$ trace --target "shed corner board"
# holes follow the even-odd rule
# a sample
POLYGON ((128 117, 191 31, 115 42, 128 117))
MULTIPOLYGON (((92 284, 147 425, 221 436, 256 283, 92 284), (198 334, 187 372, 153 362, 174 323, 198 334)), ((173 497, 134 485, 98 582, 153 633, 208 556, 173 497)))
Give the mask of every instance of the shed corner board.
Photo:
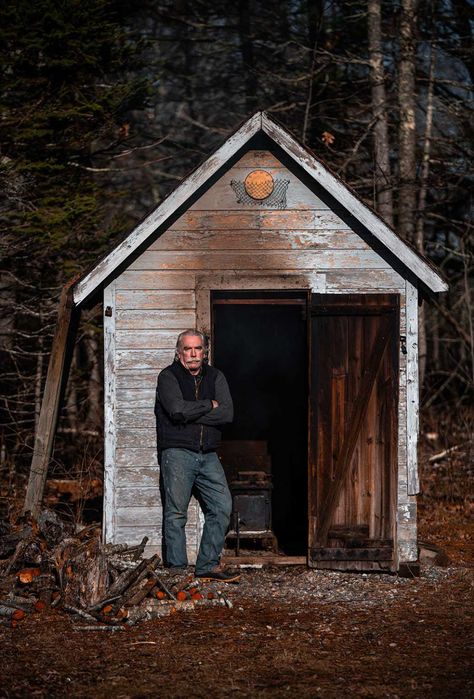
POLYGON ((104 498, 103 537, 105 542, 115 542, 115 489, 116 471, 115 460, 117 419, 116 408, 116 331, 115 324, 116 314, 115 293, 115 281, 104 289, 104 309, 111 307, 112 315, 104 315, 104 498))
POLYGON ((419 387, 418 364, 418 290, 407 280, 406 287, 406 347, 407 351, 406 360, 406 433, 407 455, 407 489, 408 495, 417 495, 420 489, 418 472, 417 453, 419 422, 419 387))

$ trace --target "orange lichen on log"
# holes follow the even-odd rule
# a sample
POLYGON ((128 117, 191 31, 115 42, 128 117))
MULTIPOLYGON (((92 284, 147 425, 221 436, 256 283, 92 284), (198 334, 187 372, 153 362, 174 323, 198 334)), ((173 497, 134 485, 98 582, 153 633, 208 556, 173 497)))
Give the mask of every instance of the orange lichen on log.
POLYGON ((199 592, 194 592, 191 597, 192 597, 192 600, 197 601, 202 600, 203 598, 202 594, 199 592))
POLYGON ((157 598, 161 600, 166 598, 166 595, 164 591, 162 590, 157 590, 155 594, 157 598))
POLYGON ((46 603, 44 601, 40 600, 39 600, 34 604, 34 608, 36 612, 40 612, 44 611, 46 607, 46 603))
POLYGON ((111 613, 114 607, 110 604, 107 605, 102 608, 102 613, 106 615, 112 614, 111 613))
POLYGON ((19 609, 16 609, 13 613, 11 618, 15 621, 19 621, 25 618, 26 615, 24 611, 19 609))
POLYGON ((188 597, 186 592, 182 590, 181 590, 176 594, 177 600, 182 601, 186 600, 187 598, 188 597))

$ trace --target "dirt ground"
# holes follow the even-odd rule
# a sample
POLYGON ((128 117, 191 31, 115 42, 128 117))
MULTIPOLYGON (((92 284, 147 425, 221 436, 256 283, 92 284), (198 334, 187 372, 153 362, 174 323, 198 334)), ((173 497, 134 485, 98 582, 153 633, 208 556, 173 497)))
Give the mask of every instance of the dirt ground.
POLYGON ((474 697, 473 637, 474 527, 468 494, 472 478, 472 467, 465 455, 463 461, 444 463, 423 473, 424 496, 419 500, 419 539, 442 547, 447 556, 444 567, 422 565, 421 577, 409 579, 390 575, 312 571, 303 566, 244 569, 240 586, 210 584, 203 590, 223 591, 233 607, 201 607, 113 632, 77 630, 79 625, 71 616, 51 610, 29 616, 15 629, 1 627, 0 697, 67 697, 134 699, 142 697, 184 698, 217 697, 388 697, 474 697), (447 493, 454 482, 459 490, 447 493))
POLYGON ((420 524, 422 536, 438 543, 442 531, 444 548, 452 560, 448 567, 423 567, 420 578, 411 579, 375 574, 366 575, 309 570, 303 567, 245 569, 240 586, 209 585, 215 590, 221 589, 232 602, 233 607, 205 607, 148 622, 116 632, 78 631, 71 617, 50 610, 30 617, 16 629, 0 628, 2 652, 0 697, 183 697, 233 696, 340 697, 351 695, 365 697, 472 697, 474 689, 473 656, 473 527, 467 507, 439 505, 424 510, 420 524))

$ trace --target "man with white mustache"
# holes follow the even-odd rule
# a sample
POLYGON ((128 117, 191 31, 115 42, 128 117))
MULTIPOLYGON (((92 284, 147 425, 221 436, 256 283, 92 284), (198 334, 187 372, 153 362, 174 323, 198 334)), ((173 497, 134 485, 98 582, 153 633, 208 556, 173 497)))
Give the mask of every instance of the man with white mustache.
POLYGON ((216 452, 221 437, 220 426, 233 420, 233 403, 224 374, 207 363, 208 346, 206 337, 196 329, 188 329, 179 334, 176 345, 175 361, 161 372, 158 378, 155 410, 157 421, 159 458, 164 495, 164 528, 167 566, 178 571, 187 569, 187 562, 185 528, 188 508, 192 493, 195 492, 203 510, 205 522, 195 569, 196 577, 203 580, 215 580, 225 582, 237 582, 240 576, 224 568, 219 562, 231 515, 232 501, 224 472, 216 452))

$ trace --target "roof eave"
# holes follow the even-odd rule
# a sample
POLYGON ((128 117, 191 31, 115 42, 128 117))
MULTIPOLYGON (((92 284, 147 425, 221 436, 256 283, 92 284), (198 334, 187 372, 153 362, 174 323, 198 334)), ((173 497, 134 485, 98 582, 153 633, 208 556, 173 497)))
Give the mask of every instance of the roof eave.
POLYGON ((448 286, 441 276, 430 267, 421 256, 410 249, 382 219, 373 212, 340 180, 328 170, 326 166, 295 140, 292 136, 265 113, 262 113, 262 130, 271 138, 312 177, 333 196, 373 234, 384 245, 397 256, 404 265, 412 272, 433 292, 440 292, 448 290, 448 286))
POLYGON ((251 117, 236 131, 208 158, 177 186, 164 201, 155 208, 132 232, 93 268, 75 283, 73 291, 75 304, 79 305, 85 302, 94 292, 132 252, 145 242, 149 235, 165 222, 193 193, 197 189, 206 183, 210 177, 257 133, 261 130, 262 118, 262 112, 258 111, 251 117))
POLYGON ((258 132, 262 131, 277 144, 301 167, 345 207, 354 216, 389 250, 433 293, 445 292, 449 287, 439 274, 416 252, 410 249, 382 219, 374 212, 317 158, 264 112, 258 111, 245 122, 208 158, 177 186, 162 203, 157 206, 132 232, 95 266, 76 281, 73 287, 73 296, 75 305, 81 305, 113 274, 114 270, 124 263, 129 255, 145 242, 150 235, 170 218, 176 210, 186 202, 198 188, 206 184, 208 180, 258 132))

